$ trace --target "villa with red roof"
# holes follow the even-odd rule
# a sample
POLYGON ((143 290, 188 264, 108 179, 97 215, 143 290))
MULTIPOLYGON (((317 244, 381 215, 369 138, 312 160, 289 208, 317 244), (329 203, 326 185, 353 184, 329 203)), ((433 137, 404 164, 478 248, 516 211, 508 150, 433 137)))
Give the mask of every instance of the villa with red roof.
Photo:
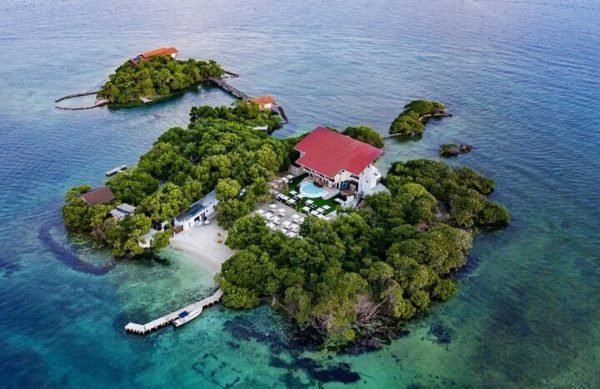
POLYGON ((373 164, 383 154, 383 150, 332 130, 321 127, 317 127, 293 148, 301 154, 295 162, 315 183, 329 189, 336 189, 346 193, 356 194, 358 198, 374 193, 382 175, 373 164))

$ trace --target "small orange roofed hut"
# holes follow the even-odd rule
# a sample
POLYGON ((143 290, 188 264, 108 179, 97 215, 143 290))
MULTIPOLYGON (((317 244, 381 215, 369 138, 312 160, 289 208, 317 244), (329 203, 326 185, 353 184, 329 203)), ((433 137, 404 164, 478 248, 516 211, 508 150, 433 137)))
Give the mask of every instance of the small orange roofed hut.
POLYGON ((130 60, 132 63, 136 64, 141 61, 146 61, 154 57, 159 56, 169 56, 174 59, 177 57, 178 51, 175 47, 162 47, 156 49, 150 50, 138 55, 130 60))
POLYGON ((269 95, 265 96, 261 96, 253 97, 250 100, 250 102, 258 105, 261 110, 269 109, 273 108, 272 107, 275 103, 275 101, 273 97, 269 95))

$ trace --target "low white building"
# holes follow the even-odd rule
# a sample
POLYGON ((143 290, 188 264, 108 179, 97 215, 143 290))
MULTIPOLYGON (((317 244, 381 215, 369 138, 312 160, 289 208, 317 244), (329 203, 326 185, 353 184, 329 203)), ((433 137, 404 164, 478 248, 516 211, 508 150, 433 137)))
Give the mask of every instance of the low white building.
POLYGON ((383 153, 381 149, 326 128, 318 127, 298 143, 294 148, 300 153, 300 157, 295 162, 298 167, 312 179, 315 183, 327 188, 335 188, 345 193, 354 194, 360 198, 376 192, 376 188, 383 176, 373 164, 383 153))
POLYGON ((141 239, 139 243, 138 241, 138 245, 142 248, 151 248, 154 242, 153 238, 159 231, 156 230, 152 228, 147 233, 141 236, 141 239))
POLYGON ((197 223, 201 223, 214 217, 216 210, 216 205, 219 203, 216 197, 216 193, 214 190, 195 203, 187 210, 173 220, 173 224, 177 230, 181 230, 186 231, 193 227, 197 223))

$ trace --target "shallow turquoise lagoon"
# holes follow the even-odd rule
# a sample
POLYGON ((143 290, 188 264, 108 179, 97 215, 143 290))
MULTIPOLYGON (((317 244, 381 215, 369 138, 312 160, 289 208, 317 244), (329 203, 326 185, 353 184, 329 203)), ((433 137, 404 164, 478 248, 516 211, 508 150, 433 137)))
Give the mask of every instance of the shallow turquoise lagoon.
POLYGON ((0 125, 0 386, 13 387, 296 387, 594 387, 599 386, 600 324, 600 207, 600 76, 600 4, 596 1, 399 1, 207 2, 187 1, 28 2, 7 0, 0 8, 0 125), (127 335, 122 328, 127 322, 148 320, 207 294, 215 284, 209 272, 175 251, 165 251, 160 257, 110 264, 110 255, 68 241, 59 222, 63 191, 78 183, 102 184, 105 170, 134 162, 167 127, 185 125, 190 107, 200 104, 230 104, 230 97, 208 86, 165 103, 129 110, 57 111, 52 101, 61 95, 94 89, 127 57, 156 46, 176 45, 184 57, 213 58, 242 76, 231 83, 253 95, 272 94, 285 107, 291 123, 274 136, 294 136, 322 124, 339 128, 366 123, 383 134, 404 104, 414 98, 429 98, 444 102, 455 117, 430 123, 421 141, 388 141, 379 166, 383 172, 393 160, 436 156, 440 143, 473 143, 474 151, 449 162, 468 165, 496 179, 494 199, 508 205, 514 220, 507 229, 478 237, 457 296, 408 326, 405 336, 380 351, 358 355, 336 355, 304 349, 289 336, 285 321, 266 306, 246 314, 215 307, 181 329, 167 328, 145 337, 127 335), (73 251, 56 251, 48 244, 50 238, 73 251))

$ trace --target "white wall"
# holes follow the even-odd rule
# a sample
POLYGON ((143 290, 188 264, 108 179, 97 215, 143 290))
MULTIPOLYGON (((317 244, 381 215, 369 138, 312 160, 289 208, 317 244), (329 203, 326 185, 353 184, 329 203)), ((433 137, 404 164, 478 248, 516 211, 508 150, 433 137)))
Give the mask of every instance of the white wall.
POLYGON ((371 164, 361 173, 359 181, 359 192, 361 196, 365 196, 371 194, 373 190, 376 186, 381 178, 381 174, 375 166, 371 164))

